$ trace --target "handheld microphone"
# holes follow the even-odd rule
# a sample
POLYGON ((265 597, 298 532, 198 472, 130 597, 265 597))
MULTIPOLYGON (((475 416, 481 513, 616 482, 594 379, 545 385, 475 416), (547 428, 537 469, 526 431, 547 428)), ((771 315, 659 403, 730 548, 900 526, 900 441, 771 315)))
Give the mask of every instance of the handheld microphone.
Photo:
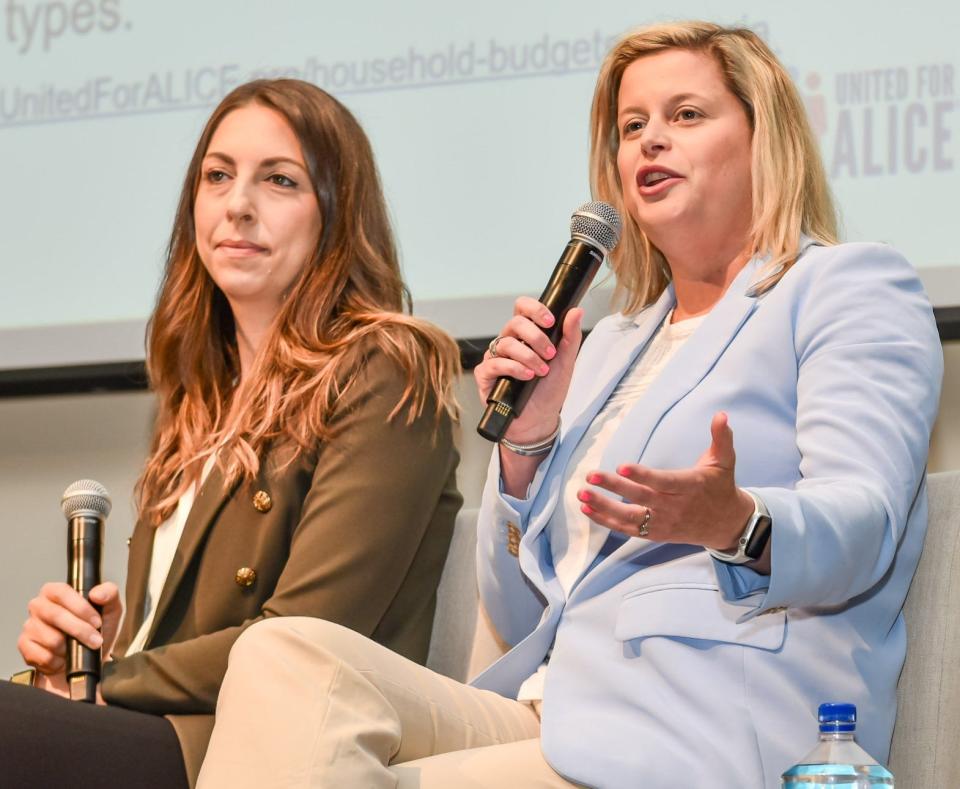
MULTIPOLYGON (((101 557, 104 521, 111 511, 112 503, 108 492, 104 486, 92 480, 79 480, 68 487, 62 496, 61 507, 68 522, 68 583, 89 601, 89 590, 99 584, 101 576, 101 557)), ((101 655, 99 649, 91 649, 73 638, 67 638, 66 674, 71 700, 92 703, 96 702, 96 690, 101 670, 101 655)), ((95 606, 99 613, 101 607, 95 606)))
MULTIPOLYGON (((562 338, 563 320, 570 309, 577 306, 587 290, 605 257, 618 243, 621 231, 621 220, 615 209, 605 202, 587 202, 576 210, 571 217, 571 236, 539 300, 554 316, 555 322, 547 334, 554 346, 562 338)), ((477 427, 478 433, 486 439, 497 442, 502 439, 513 419, 520 414, 538 382, 539 378, 523 381, 505 376, 498 378, 487 399, 487 407, 477 427)))

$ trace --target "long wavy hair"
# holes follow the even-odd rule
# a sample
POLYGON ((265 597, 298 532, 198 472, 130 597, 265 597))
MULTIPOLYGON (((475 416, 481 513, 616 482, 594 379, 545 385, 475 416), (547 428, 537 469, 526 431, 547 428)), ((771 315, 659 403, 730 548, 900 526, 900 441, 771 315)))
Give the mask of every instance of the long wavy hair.
POLYGON ((824 244, 837 244, 837 217, 820 154, 800 96, 784 67, 764 42, 749 29, 727 28, 710 22, 692 21, 647 26, 627 35, 613 47, 603 63, 595 90, 591 115, 591 184, 595 198, 611 203, 625 218, 623 236, 610 258, 626 313, 633 313, 657 299, 671 280, 666 260, 625 209, 617 162, 619 135, 617 126, 618 96, 623 73, 637 58, 674 47, 708 54, 718 63, 728 88, 744 106, 752 131, 752 219, 750 235, 751 253, 768 256, 767 271, 771 273, 758 290, 770 289, 797 259, 801 232, 824 244))
POLYGON ((164 274, 147 332, 147 366, 150 382, 158 397, 158 411, 150 454, 136 489, 140 517, 157 526, 172 514, 181 495, 199 479, 206 459, 214 453, 228 486, 257 474, 264 452, 283 449, 285 465, 334 436, 331 424, 339 399, 349 390, 371 352, 378 350, 394 361, 405 380, 405 391, 389 417, 413 421, 430 408, 438 421, 444 413, 457 417, 452 385, 460 368, 458 346, 439 328, 409 315, 410 297, 404 284, 371 146, 359 123, 343 105, 318 87, 296 79, 250 81, 230 92, 214 110, 199 139, 185 177, 169 243, 164 274), (281 113, 299 140, 323 224, 317 248, 294 284, 256 355, 252 370, 241 379, 234 320, 228 301, 205 270, 197 251, 193 208, 207 148, 221 121, 233 110, 256 103, 281 113))

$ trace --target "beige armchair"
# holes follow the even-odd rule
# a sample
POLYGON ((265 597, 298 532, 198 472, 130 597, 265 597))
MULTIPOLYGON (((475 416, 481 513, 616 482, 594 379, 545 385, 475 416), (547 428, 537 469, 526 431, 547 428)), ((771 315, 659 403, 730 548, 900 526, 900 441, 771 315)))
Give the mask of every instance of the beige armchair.
POLYGON ((960 787, 960 470, 928 475, 930 515, 924 550, 907 598, 905 610, 908 638, 908 653, 898 688, 898 711, 889 764, 898 789, 943 788, 960 787))

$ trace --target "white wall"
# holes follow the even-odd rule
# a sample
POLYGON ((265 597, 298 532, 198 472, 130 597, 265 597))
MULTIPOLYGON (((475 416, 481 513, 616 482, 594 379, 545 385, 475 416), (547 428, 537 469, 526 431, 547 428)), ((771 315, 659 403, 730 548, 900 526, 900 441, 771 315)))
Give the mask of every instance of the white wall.
MULTIPOLYGON (((65 521, 59 509, 60 496, 67 485, 79 478, 91 477, 105 484, 114 497, 114 510, 108 521, 103 576, 122 584, 125 576, 126 540, 133 528, 131 492, 147 450, 152 412, 152 396, 147 393, 121 393, 0 400, 0 499, 5 513, 0 529, 0 677, 22 668, 15 642, 26 614, 26 605, 44 581, 62 579, 65 574, 65 521)), ((930 471, 960 468, 960 341, 945 345, 946 373, 939 418, 931 445, 930 471)), ((463 408, 460 482, 468 508, 477 506, 491 446, 474 432, 481 410, 476 400, 470 375, 466 375, 457 392, 463 408)))

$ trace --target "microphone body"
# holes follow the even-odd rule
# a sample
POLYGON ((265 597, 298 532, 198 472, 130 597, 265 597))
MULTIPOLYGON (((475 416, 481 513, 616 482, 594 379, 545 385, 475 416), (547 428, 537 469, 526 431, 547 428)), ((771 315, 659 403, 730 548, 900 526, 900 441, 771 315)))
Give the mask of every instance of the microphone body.
MULTIPOLYGON (((620 220, 615 210, 607 204, 595 202, 583 205, 574 213, 571 223, 572 238, 567 244, 539 300, 553 315, 555 322, 546 334, 555 346, 562 337, 564 319, 568 311, 577 306, 585 294, 605 257, 619 240, 620 220)), ((479 435, 498 443, 504 436, 514 418, 520 413, 539 382, 538 378, 523 381, 507 377, 499 377, 487 398, 487 406, 477 428, 479 435)))
MULTIPOLYGON (((89 591, 101 582, 101 560, 104 522, 102 518, 88 514, 78 514, 70 518, 68 529, 68 583, 85 598, 89 600, 89 591)), ((66 674, 72 699, 85 701, 93 703, 101 671, 101 655, 99 649, 92 649, 72 638, 67 639, 67 661, 66 674)), ((99 614, 101 607, 94 605, 99 614)))
MULTIPOLYGON (((562 337, 563 321, 568 311, 579 304, 603 261, 603 254, 590 244, 580 239, 572 239, 565 248, 539 300, 551 313, 556 321, 546 334, 555 346, 562 337)), ((492 441, 500 441, 513 419, 520 413, 532 394, 538 379, 523 381, 508 377, 502 377, 497 380, 487 400, 487 407, 477 429, 481 436, 492 441)))
MULTIPOLYGON (((111 506, 109 495, 103 486, 89 480, 82 480, 70 486, 64 494, 62 507, 68 521, 67 559, 68 563, 68 584, 89 601, 89 591, 101 582, 101 570, 104 523, 111 506)), ((66 674, 71 700, 92 703, 96 702, 96 689, 101 675, 101 653, 99 649, 92 649, 73 638, 67 637, 66 674)), ((101 611, 99 606, 94 605, 97 611, 101 611)))

